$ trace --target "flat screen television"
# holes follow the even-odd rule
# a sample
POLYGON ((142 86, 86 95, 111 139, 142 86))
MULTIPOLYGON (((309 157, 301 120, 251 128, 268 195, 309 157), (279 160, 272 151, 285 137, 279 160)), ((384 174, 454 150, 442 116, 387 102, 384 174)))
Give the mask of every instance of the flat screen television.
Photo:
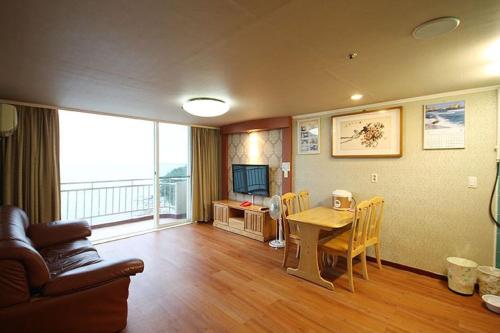
POLYGON ((269 196, 269 166, 267 165, 232 164, 233 186, 233 192, 262 196, 269 196))

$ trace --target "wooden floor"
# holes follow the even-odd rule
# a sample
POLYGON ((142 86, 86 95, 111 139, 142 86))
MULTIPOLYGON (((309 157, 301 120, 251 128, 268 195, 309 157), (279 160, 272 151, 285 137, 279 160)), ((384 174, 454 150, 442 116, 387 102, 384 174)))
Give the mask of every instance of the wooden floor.
MULTIPOLYGON (((448 290, 445 282, 389 267, 379 271, 373 263, 369 263, 369 281, 364 281, 359 273, 355 275, 355 285, 357 292, 353 294, 347 290, 347 280, 343 271, 338 274, 328 273, 327 277, 335 282, 336 290, 330 291, 287 274, 280 264, 283 250, 273 250, 268 245, 214 228, 210 225, 197 225, 193 224, 102 244, 97 247, 104 258, 140 257, 145 261, 145 272, 133 278, 130 289, 128 326, 125 332, 364 332, 500 332, 500 316, 488 311, 482 304, 478 295, 467 297, 457 295, 448 290)), ((291 263, 296 264, 295 257, 291 254, 291 263)), ((358 262, 354 271, 359 272, 360 266, 358 262)))

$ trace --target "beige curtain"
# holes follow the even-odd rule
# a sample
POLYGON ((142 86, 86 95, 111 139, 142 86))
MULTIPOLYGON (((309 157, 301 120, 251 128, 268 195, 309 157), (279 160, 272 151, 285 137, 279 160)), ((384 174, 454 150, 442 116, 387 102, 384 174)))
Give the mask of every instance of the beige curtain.
POLYGON ((220 131, 216 129, 201 128, 193 127, 191 132, 192 142, 192 221, 209 221, 213 219, 212 206, 212 201, 220 199, 220 158, 221 142, 220 131))
POLYGON ((59 158, 59 122, 57 110, 24 106, 16 106, 18 114, 18 127, 12 136, 3 139, 2 143, 4 152, 3 159, 4 163, 3 174, 3 203, 17 206, 26 211, 31 223, 41 223, 60 219, 60 181, 59 158))

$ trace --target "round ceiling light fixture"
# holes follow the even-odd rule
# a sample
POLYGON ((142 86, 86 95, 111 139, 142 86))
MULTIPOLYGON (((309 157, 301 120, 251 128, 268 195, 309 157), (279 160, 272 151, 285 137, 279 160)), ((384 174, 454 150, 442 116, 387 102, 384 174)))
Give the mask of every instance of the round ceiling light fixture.
POLYGON ((459 19, 455 17, 447 16, 449 17, 441 17, 430 20, 423 23, 418 26, 413 30, 412 34, 415 39, 428 39, 443 35, 450 32, 454 31, 458 27, 460 23, 459 19))
POLYGON ((362 94, 355 94, 351 96, 351 100, 356 100, 354 101, 359 100, 364 96, 362 94))
POLYGON ((182 107, 185 111, 193 115, 201 117, 215 117, 224 114, 229 111, 229 105, 225 101, 213 98, 204 97, 202 98, 193 98, 184 103, 182 107))

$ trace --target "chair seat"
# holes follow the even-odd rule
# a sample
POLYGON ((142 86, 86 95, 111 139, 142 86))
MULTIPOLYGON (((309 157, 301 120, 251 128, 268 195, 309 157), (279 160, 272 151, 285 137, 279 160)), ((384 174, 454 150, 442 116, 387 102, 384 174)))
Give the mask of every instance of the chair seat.
POLYGON ((340 252, 347 252, 349 247, 349 241, 351 236, 351 232, 350 231, 346 231, 322 244, 322 247, 325 248, 340 252))

